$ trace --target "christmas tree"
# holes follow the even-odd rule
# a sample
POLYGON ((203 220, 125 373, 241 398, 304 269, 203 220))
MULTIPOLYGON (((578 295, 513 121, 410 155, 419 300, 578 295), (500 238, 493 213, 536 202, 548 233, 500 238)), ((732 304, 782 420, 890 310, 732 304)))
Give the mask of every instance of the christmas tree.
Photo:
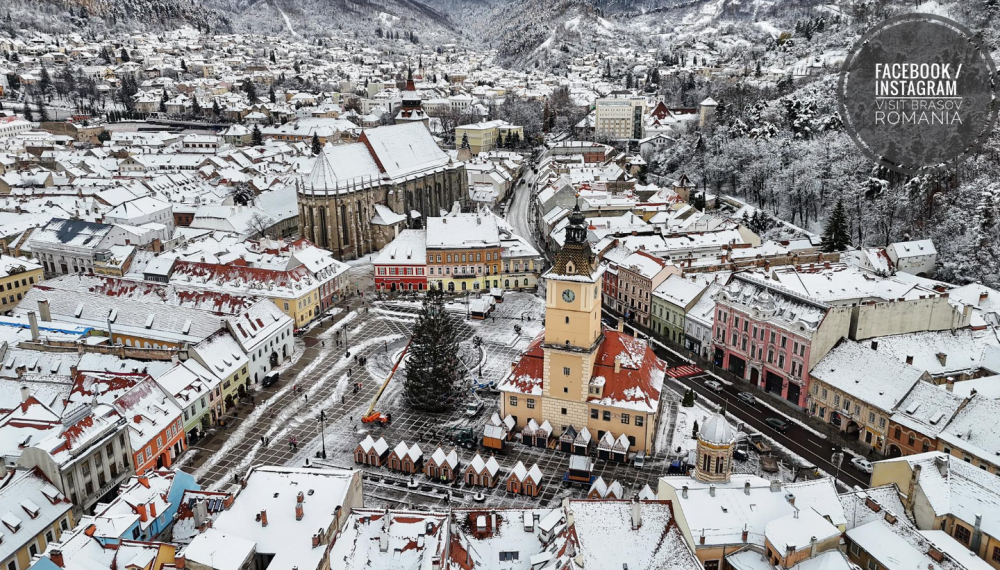
POLYGON ((311 151, 313 155, 318 155, 322 150, 323 146, 319 138, 317 133, 314 133, 312 138, 311 145, 311 151))
POLYGON ((458 354, 458 343, 456 330, 444 307, 443 292, 431 288, 425 298, 422 309, 415 326, 409 349, 409 357, 406 370, 405 396, 414 409, 432 412, 445 411, 454 405, 459 395, 459 383, 462 376, 458 354))

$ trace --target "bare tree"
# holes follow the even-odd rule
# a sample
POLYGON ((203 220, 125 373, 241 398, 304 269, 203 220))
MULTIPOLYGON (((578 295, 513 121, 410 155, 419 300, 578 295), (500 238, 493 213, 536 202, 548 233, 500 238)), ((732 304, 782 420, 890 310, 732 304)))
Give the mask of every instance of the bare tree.
POLYGON ((247 229, 250 233, 249 238, 259 238, 267 236, 271 229, 275 223, 273 219, 259 212, 255 212, 247 221, 247 229))

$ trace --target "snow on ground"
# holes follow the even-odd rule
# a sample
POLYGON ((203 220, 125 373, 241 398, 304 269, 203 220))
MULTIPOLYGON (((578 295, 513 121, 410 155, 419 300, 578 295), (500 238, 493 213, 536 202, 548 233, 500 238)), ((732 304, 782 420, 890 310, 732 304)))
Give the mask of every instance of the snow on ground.
POLYGON ((276 3, 272 3, 273 7, 280 13, 289 31, 292 36, 296 36, 297 34, 294 29, 289 18, 280 8, 276 3))
MULTIPOLYGON (((289 382, 270 399, 257 406, 228 437, 223 447, 192 473, 196 479, 202 479, 214 465, 231 453, 233 448, 245 440, 248 432, 254 424, 262 419, 265 413, 271 414, 272 404, 297 386, 299 378, 303 378, 321 364, 332 365, 328 372, 318 381, 313 383, 305 395, 313 398, 313 406, 322 399, 319 394, 330 392, 326 385, 333 377, 342 375, 345 369, 354 363, 352 359, 331 355, 328 357, 316 358, 296 377, 296 381, 289 382)), ((301 423, 297 418, 307 413, 310 408, 307 398, 295 399, 295 404, 284 408, 274 413, 270 426, 264 435, 271 438, 273 444, 279 444, 288 429, 296 427, 301 423)), ((399 339, 403 335, 391 335, 372 338, 355 345, 358 351, 399 339)), ((261 446, 259 440, 232 472, 243 473, 255 457, 261 446)), ((346 381, 342 376, 334 391, 334 397, 342 396, 346 381)), ((229 482, 229 477, 221 479, 215 486, 216 489, 229 482)))
POLYGON ((773 38, 776 39, 781 36, 781 31, 776 27, 768 21, 759 21, 754 23, 773 38))

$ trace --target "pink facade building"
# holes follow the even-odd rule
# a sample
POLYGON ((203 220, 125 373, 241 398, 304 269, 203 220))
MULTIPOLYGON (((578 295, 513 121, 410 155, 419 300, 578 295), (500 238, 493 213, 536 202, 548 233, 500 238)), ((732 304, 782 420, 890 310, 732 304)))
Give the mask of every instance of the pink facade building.
MULTIPOLYGON (((821 333, 829 307, 787 291, 735 273, 718 295, 713 330, 715 363, 736 375, 803 408, 807 407, 809 371, 815 337, 821 333)), ((829 350, 823 342, 822 352, 829 350)))

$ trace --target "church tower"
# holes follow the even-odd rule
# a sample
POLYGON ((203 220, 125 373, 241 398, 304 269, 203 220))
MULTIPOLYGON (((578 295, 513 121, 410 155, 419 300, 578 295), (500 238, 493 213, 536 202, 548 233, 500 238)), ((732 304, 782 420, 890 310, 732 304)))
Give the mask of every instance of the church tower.
POLYGON ((732 463, 733 449, 735 438, 732 430, 723 414, 716 413, 703 424, 698 432, 697 445, 697 454, 694 477, 699 481, 716 483, 723 482, 729 482, 732 463))
POLYGON ((544 340, 542 346, 544 353, 544 392, 545 417, 562 419, 565 425, 586 426, 589 418, 587 402, 595 355, 603 339, 601 320, 601 297, 600 288, 603 271, 587 240, 587 229, 584 216, 577 205, 570 216, 563 248, 556 254, 553 267, 546 273, 546 310, 544 340))

